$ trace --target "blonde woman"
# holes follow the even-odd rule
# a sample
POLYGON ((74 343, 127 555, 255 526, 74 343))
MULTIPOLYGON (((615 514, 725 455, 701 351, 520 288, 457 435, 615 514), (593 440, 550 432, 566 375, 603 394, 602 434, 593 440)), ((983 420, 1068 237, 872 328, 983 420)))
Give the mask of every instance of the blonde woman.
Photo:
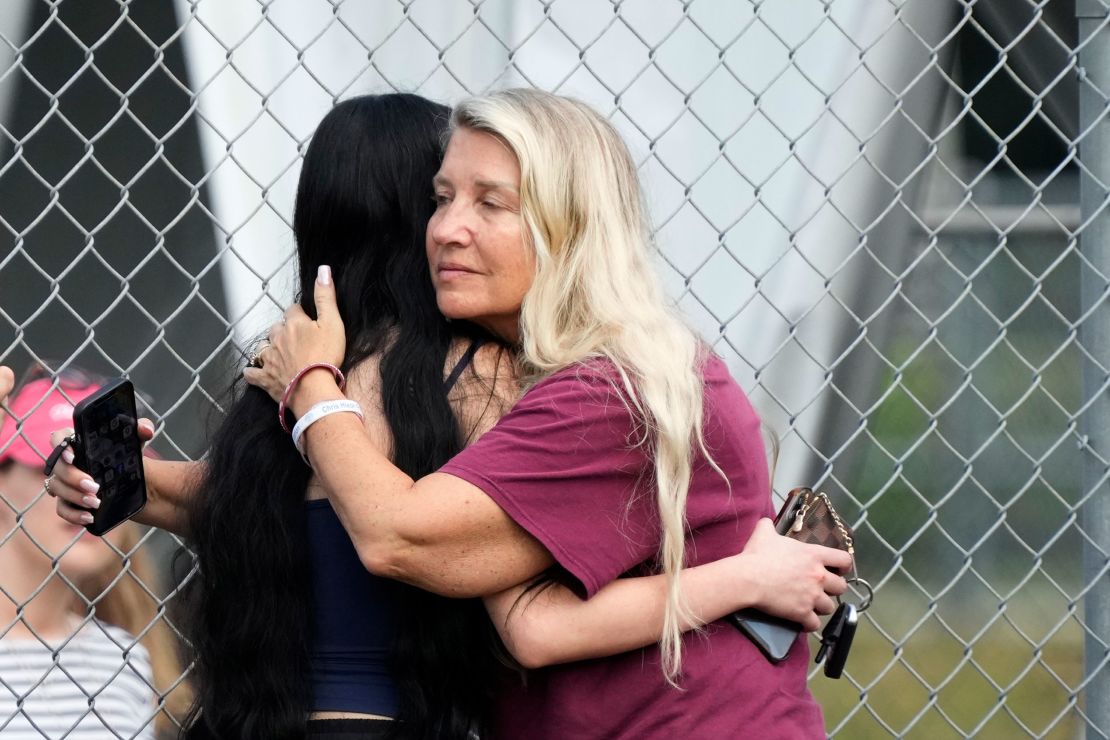
MULTIPOLYGON (((322 268, 316 284, 316 321, 294 306, 271 332, 262 367, 245 370, 246 379, 285 404, 301 424, 297 437, 367 569, 449 596, 483 595, 509 649, 526 667, 573 661, 532 671, 524 685, 507 688, 499 699, 498 736, 508 738, 821 737, 822 717, 806 688, 807 649, 799 643, 785 662, 773 666, 736 629, 714 622, 701 635, 681 633, 706 613, 689 610, 682 568, 729 555, 747 541, 732 583, 746 604, 815 629, 846 583, 827 568, 848 568, 847 554, 776 537, 767 518, 772 514, 767 470, 757 417, 719 358, 712 355, 667 305, 652 269, 649 233, 633 162, 609 122, 581 103, 535 91, 513 90, 466 101, 453 112, 453 131, 434 186, 438 207, 427 229, 428 258, 439 307, 446 317, 473 321, 516 348, 528 390, 499 424, 437 472, 415 481, 394 467, 347 406, 333 372, 317 363, 338 364, 344 353, 344 331, 334 300, 330 270, 322 268), (545 572, 587 599, 623 575, 661 572, 656 600, 622 601, 623 588, 602 592, 614 610, 639 614, 636 630, 621 622, 603 651, 560 635, 558 656, 544 651, 547 642, 528 616, 535 609, 526 585, 545 572)), ((568 598, 569 590, 535 590, 536 599, 568 598)), ((552 621, 544 628, 575 632, 580 625, 552 621)))
MULTIPOLYGON (((45 487, 42 467, 52 429, 72 414, 72 404, 97 391, 95 382, 71 370, 55 381, 46 377, 25 382, 11 402, 12 415, 4 420, 0 434, 0 612, 0 733, 5 737, 173 737, 189 703, 174 636, 161 617, 157 598, 150 590, 157 581, 135 525, 123 525, 101 540, 56 517, 45 487)), ((0 370, 0 391, 11 387, 10 375, 0 370)))

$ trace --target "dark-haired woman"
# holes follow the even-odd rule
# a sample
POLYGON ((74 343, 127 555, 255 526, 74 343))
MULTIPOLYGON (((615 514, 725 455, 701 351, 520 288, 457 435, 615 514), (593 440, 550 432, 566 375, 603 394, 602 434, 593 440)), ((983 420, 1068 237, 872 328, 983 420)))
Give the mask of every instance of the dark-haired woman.
MULTIPOLYGON (((322 490, 277 422, 274 404, 264 395, 248 389, 234 405, 211 441, 205 472, 189 512, 188 531, 204 575, 196 618, 200 713, 191 736, 279 738, 300 736, 307 716, 336 720, 354 714, 403 719, 406 737, 464 737, 472 727, 481 727, 494 664, 483 630, 489 633, 481 603, 450 600, 372 576, 362 568, 322 490)), ((385 404, 370 434, 390 434, 394 460, 405 469, 426 470, 458 451, 467 429, 457 421, 448 398, 481 384, 473 372, 458 375, 453 388, 446 389, 444 373, 477 338, 466 323, 450 326, 437 312, 420 253, 424 228, 432 208, 426 185, 439 162, 439 143, 449 110, 416 95, 363 96, 340 103, 322 119, 307 150, 299 180, 293 223, 299 266, 298 295, 309 296, 317 264, 326 259, 339 259, 351 273, 338 286, 353 345, 342 360, 352 395, 371 406, 382 398, 385 404)), ((480 353, 496 361, 497 345, 490 342, 480 353)))
MULTIPOLYGON (((190 535, 202 570, 195 630, 199 711, 189 737, 295 738, 308 732, 320 736, 354 723, 351 737, 463 738, 486 735, 487 713, 497 681, 496 638, 480 601, 448 599, 368 574, 313 474, 277 421, 276 405, 264 392, 249 387, 238 397, 214 438, 205 464, 160 462, 146 467, 150 499, 142 521, 190 535)), ((360 97, 340 104, 323 119, 305 156, 294 215, 301 307, 310 312, 318 264, 335 267, 337 303, 344 317, 346 393, 364 407, 366 433, 408 476, 429 475, 491 426, 516 399, 517 389, 511 356, 473 324, 442 320, 424 256, 425 225, 435 208, 430 184, 438 168, 448 109, 410 94, 360 97)), ((658 577, 618 582, 584 603, 560 585, 540 593, 527 609, 511 610, 521 588, 489 597, 510 650, 529 666, 609 655, 660 639, 666 583, 658 577)), ((727 559, 691 571, 684 587, 697 618, 708 621, 740 606, 745 583, 731 582, 733 560, 727 559)), ((90 479, 64 463, 56 471, 60 515, 79 523, 90 479)), ((461 586, 440 589, 445 595, 466 595, 461 586)), ((445 571, 467 567, 465 559, 444 565, 445 571)))
MULTIPOLYGON (((278 422, 274 403, 260 390, 241 389, 212 439, 205 463, 159 462, 146 466, 150 500, 139 520, 187 535, 202 570, 192 600, 191 629, 196 655, 197 715, 186 737, 293 738, 305 735, 306 719, 399 718, 405 737, 460 738, 483 727, 495 663, 492 631, 481 602, 448 599, 370 575, 362 567, 323 492, 278 422)), ((501 349, 466 322, 450 324, 438 313, 423 254, 424 227, 434 208, 429 185, 438 164, 449 109, 412 94, 361 96, 340 103, 322 119, 305 154, 292 222, 300 269, 298 294, 310 305, 317 265, 326 260, 344 270, 337 297, 347 319, 349 348, 342 362, 352 396, 381 413, 368 416, 368 433, 391 442, 393 461, 416 474, 432 471, 458 451, 486 412, 497 415, 501 402, 493 392, 501 349), (460 368, 447 383, 445 373, 460 368)), ((85 506, 92 491, 65 485, 69 466, 63 462, 55 471, 60 515, 78 524, 87 513, 64 502, 85 506)))

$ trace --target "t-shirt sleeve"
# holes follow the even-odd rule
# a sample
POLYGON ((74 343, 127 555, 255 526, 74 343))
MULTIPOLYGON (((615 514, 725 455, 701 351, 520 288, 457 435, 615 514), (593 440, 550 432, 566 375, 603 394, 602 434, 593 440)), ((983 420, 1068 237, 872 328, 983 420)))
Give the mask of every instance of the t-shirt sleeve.
POLYGON ((642 447, 638 447, 631 415, 604 373, 585 367, 575 367, 555 374, 534 386, 494 428, 450 461, 440 471, 468 481, 488 494, 509 516, 541 542, 577 583, 569 584, 587 598, 621 574, 652 558, 658 549, 658 522, 651 485, 652 471, 642 447))

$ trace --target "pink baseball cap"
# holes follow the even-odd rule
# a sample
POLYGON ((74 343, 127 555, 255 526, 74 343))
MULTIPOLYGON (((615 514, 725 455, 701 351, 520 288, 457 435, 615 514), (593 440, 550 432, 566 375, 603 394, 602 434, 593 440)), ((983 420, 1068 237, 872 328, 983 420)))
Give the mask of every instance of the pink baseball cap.
POLYGON ((51 433, 59 429, 72 427, 74 405, 99 390, 99 386, 91 384, 80 387, 64 387, 64 392, 54 387, 54 381, 49 378, 40 378, 26 384, 8 405, 12 413, 5 417, 0 432, 0 462, 11 460, 30 467, 41 468, 53 447, 50 441, 51 433))

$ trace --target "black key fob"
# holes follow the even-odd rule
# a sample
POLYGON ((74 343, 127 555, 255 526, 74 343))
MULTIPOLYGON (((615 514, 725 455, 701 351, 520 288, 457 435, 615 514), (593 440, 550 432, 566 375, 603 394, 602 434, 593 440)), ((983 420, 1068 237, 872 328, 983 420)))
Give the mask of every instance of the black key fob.
POLYGON ((824 672, 827 677, 837 679, 841 677, 855 633, 858 621, 858 613, 856 607, 852 604, 846 602, 841 604, 822 631, 820 647, 815 658, 815 663, 825 662, 824 672))

